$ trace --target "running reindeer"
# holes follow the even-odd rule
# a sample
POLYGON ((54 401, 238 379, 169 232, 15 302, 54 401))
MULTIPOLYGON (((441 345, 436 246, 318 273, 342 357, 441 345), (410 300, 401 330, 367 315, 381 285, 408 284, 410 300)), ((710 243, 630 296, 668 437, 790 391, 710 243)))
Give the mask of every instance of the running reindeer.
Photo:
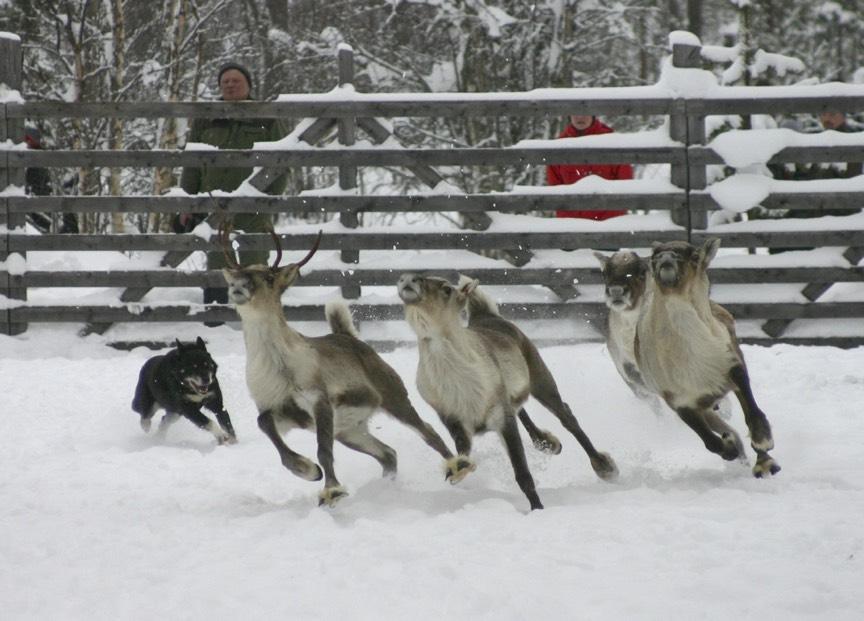
POLYGON ((297 476, 310 481, 321 480, 323 467, 324 488, 319 494, 319 504, 333 505, 347 493, 336 477, 333 454, 334 438, 347 447, 373 457, 381 464, 385 476, 394 476, 397 469, 397 452, 368 431, 368 420, 379 408, 414 430, 447 461, 447 468, 455 468, 458 461, 432 427, 422 420, 409 401, 406 389, 398 374, 367 344, 359 339, 346 304, 340 301, 328 303, 324 311, 333 333, 319 337, 306 337, 290 327, 284 317, 281 296, 296 280, 302 267, 313 257, 320 243, 321 233, 303 260, 280 267, 282 252, 278 236, 270 230, 277 250, 274 264, 240 267, 229 245, 227 228, 223 225, 220 236, 228 267, 222 271, 229 287, 229 295, 241 317, 247 354, 246 382, 259 411, 258 425, 276 448, 284 466, 297 476), (317 436, 317 456, 320 466, 289 448, 280 434, 292 428, 313 429, 317 436))
POLYGON ((708 450, 727 460, 744 459, 743 443, 737 433, 720 419, 712 408, 730 391, 734 391, 741 405, 757 460, 751 472, 757 477, 776 474, 781 468, 768 453, 774 446, 770 425, 765 415, 755 402, 745 361, 736 336, 733 317, 724 308, 710 300, 707 268, 719 248, 720 240, 713 237, 700 248, 681 241, 654 244, 649 264, 651 275, 648 295, 636 326, 635 353, 638 366, 648 388, 660 396, 702 440, 708 450))
POLYGON ((551 374, 533 344, 517 327, 500 316, 494 302, 477 290, 478 281, 463 277, 457 287, 444 279, 407 273, 400 276, 397 286, 399 295, 405 306, 406 319, 418 336, 419 360, 416 385, 422 397, 434 408, 454 439, 459 455, 468 466, 450 474, 450 482, 455 483, 476 467, 469 459, 473 435, 487 431, 497 431, 505 445, 518 484, 529 501, 532 510, 543 508, 527 463, 516 420, 530 394, 556 415, 584 448, 597 475, 604 479, 613 479, 617 474, 615 463, 609 455, 597 452, 560 396, 551 374), (470 318, 468 326, 463 326, 459 315, 467 305, 470 318))

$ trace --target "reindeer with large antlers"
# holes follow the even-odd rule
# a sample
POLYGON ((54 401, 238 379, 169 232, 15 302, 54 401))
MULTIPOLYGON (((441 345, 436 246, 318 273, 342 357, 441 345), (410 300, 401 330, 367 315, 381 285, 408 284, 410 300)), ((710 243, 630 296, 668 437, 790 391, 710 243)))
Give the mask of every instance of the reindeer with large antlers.
POLYGON ((281 296, 296 280, 302 267, 313 257, 320 243, 321 233, 303 260, 280 267, 282 252, 278 236, 271 230, 277 253, 273 264, 242 267, 238 264, 229 245, 227 227, 220 228, 220 237, 228 266, 223 272, 229 288, 229 296, 241 317, 247 354, 246 373, 247 385, 259 411, 258 425, 276 448, 284 466, 297 476, 312 481, 325 479, 324 488, 319 495, 319 504, 333 505, 347 493, 340 484, 335 473, 333 452, 334 440, 350 448, 373 457, 382 465, 384 476, 394 476, 397 469, 397 452, 369 432, 368 420, 377 410, 382 410, 415 431, 448 462, 448 468, 455 469, 458 461, 432 427, 422 420, 410 402, 402 379, 369 345, 359 339, 348 308, 342 301, 328 303, 324 311, 333 333, 319 337, 307 337, 292 329, 284 317, 281 296), (313 429, 317 436, 317 457, 320 465, 290 449, 281 434, 292 428, 313 429))

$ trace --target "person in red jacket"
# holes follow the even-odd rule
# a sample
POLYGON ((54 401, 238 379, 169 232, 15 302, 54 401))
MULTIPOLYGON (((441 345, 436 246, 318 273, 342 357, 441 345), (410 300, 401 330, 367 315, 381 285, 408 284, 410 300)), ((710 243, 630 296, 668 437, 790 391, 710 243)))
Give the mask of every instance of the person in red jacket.
MULTIPOLYGON (((616 180, 633 179, 633 168, 628 164, 555 164, 547 166, 547 185, 559 185, 572 184, 590 175, 597 175, 605 179, 616 180)), ((576 115, 571 115, 568 123, 558 138, 570 138, 611 133, 614 130, 594 116, 576 115)), ((556 210, 556 217, 583 218, 601 221, 606 219, 625 214, 627 211, 619 210, 587 211, 583 210, 556 210)))

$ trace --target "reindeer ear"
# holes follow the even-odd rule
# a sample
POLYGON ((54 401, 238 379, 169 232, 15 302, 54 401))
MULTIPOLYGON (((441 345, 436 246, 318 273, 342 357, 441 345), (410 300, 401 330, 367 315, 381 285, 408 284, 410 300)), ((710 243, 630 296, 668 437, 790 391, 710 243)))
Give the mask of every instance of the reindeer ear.
POLYGON ((699 252, 700 265, 703 269, 707 268, 715 256, 720 246, 721 242, 720 238, 713 237, 707 240, 699 252))
POLYGON ((292 285, 296 280, 300 273, 297 264, 292 263, 285 266, 277 268, 275 271, 276 278, 276 282, 279 287, 283 291, 292 285))
POLYGON ((593 254, 597 259, 600 263, 603 269, 605 269, 610 259, 608 256, 594 250, 593 254))
POLYGON ((480 285, 479 280, 468 277, 464 275, 460 275, 459 282, 457 286, 460 294, 467 297, 469 295, 480 285))

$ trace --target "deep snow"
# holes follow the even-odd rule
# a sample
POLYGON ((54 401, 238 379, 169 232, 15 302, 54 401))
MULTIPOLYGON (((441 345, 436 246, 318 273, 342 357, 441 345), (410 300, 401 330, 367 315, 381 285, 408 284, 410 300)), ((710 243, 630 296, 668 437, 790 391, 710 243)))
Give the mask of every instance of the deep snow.
MULTIPOLYGON (((315 506, 319 483, 302 482, 280 466, 275 450, 255 425, 256 414, 243 379, 245 355, 240 331, 177 325, 180 338, 205 337, 220 366, 219 377, 240 442, 233 446, 216 446, 211 436, 181 419, 161 444, 143 433, 129 405, 140 365, 154 353, 141 347, 128 353, 108 348, 97 338, 79 339, 69 326, 33 326, 21 337, 0 337, 0 438, 0 599, 3 619, 519 619, 719 619, 740 618, 856 620, 862 618, 861 587, 864 582, 864 505, 862 445, 864 438, 864 349, 778 346, 745 348, 757 397, 773 425, 781 474, 770 480, 753 480, 747 467, 712 456, 672 413, 658 416, 628 393, 601 343, 542 348, 566 398, 595 444, 615 457, 622 475, 614 485, 595 478, 580 447, 538 403, 528 403, 538 422, 563 439, 563 454, 551 457, 526 449, 545 510, 530 513, 497 438, 487 434, 476 443, 478 470, 456 487, 444 482, 441 459, 410 431, 381 415, 372 420, 380 436, 400 453, 398 479, 384 481, 374 460, 336 445, 337 470, 351 495, 332 510, 315 506)), ((420 413, 453 446, 431 409, 422 402, 413 386, 417 350, 408 346, 383 355, 405 378, 420 413)), ((295 430, 287 436, 293 447, 314 458, 313 435, 295 430)), ((744 434, 743 418, 736 404, 731 423, 744 434)))

